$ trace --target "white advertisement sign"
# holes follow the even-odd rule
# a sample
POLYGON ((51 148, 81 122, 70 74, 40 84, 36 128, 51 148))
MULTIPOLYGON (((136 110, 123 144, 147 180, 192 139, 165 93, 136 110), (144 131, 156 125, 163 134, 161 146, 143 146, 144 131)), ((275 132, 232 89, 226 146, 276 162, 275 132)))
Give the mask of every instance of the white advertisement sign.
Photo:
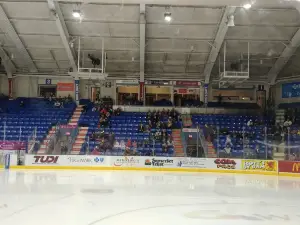
POLYGON ((81 166, 109 166, 109 162, 107 162, 107 157, 96 156, 84 155, 68 155, 70 156, 64 155, 26 155, 25 160, 25 165, 28 166, 81 166))
POLYGON ((209 169, 232 170, 241 170, 241 160, 237 159, 229 159, 219 158, 215 159, 207 158, 195 158, 173 157, 147 157, 125 156, 103 156, 81 155, 26 155, 25 162, 26 166, 77 166, 85 167, 83 166, 104 167, 117 167, 148 168, 182 168, 209 169))

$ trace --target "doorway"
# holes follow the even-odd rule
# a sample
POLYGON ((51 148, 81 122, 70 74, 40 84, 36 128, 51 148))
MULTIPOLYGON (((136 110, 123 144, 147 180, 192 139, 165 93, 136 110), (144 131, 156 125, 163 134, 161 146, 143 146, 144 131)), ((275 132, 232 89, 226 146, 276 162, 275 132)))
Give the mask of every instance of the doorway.
POLYGON ((51 96, 52 94, 52 96, 56 96, 57 92, 57 88, 56 85, 39 85, 39 96, 42 97, 47 97, 47 98, 51 96))

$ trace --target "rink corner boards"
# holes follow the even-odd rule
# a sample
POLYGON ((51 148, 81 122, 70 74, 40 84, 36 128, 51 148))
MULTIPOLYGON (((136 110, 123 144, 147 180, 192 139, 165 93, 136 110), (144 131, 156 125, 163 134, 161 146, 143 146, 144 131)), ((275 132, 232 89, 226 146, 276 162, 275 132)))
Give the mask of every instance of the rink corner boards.
POLYGON ((10 169, 31 169, 40 170, 44 169, 49 170, 77 170, 128 171, 151 171, 174 172, 218 173, 241 174, 251 174, 266 175, 285 176, 300 177, 300 162, 292 161, 263 160, 243 159, 213 158, 194 158, 172 157, 164 157, 124 156, 104 156, 82 155, 25 155, 24 166, 17 166, 17 159, 12 155, 10 163, 10 169))

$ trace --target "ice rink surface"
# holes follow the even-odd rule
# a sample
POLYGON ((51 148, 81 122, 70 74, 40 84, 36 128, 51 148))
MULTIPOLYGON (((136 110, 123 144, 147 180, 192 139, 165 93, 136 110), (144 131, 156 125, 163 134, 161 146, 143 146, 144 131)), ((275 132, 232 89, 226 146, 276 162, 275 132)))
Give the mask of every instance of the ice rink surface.
POLYGON ((288 178, 272 176, 190 173, 110 171, 2 171, 0 173, 0 225, 7 225, 154 225, 197 225, 202 224, 209 225, 234 224, 241 225, 266 224, 270 225, 283 224, 300 224, 300 178, 288 178))

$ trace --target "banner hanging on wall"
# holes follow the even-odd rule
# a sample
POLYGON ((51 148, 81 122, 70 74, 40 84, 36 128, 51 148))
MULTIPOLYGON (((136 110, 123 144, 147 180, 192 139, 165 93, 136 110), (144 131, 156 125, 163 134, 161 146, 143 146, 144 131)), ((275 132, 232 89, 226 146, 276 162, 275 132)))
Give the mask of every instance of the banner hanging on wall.
POLYGON ((57 91, 74 91, 74 83, 63 83, 59 82, 58 84, 57 82, 57 91))
POLYGON ((175 84, 177 86, 192 87, 199 87, 201 86, 201 82, 195 81, 176 81, 175 84))
POLYGON ((300 82, 296 82, 294 83, 290 83, 282 84, 282 98, 289 98, 300 97, 300 82))

